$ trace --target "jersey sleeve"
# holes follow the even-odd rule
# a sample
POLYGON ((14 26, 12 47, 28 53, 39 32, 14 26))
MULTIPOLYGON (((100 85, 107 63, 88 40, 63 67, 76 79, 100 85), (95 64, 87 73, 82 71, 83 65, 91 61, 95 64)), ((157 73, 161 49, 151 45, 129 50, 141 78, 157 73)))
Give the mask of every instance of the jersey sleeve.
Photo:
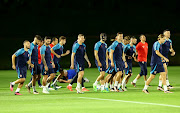
POLYGON ((42 46, 40 49, 40 54, 42 54, 40 55, 45 54, 46 48, 46 46, 42 46))
POLYGON ((60 49, 60 44, 58 44, 53 47, 52 48, 54 51, 58 49, 60 49))
POLYGON ((115 49, 118 44, 119 43, 115 41, 115 43, 114 41, 111 47, 112 50, 116 50, 115 49))
POLYGON ((154 51, 158 50, 158 52, 160 48, 160 44, 157 42, 155 42, 154 47, 154 51))
POLYGON ((169 39, 171 47, 172 45, 172 40, 170 39, 169 39))
POLYGON ((32 42, 30 45, 30 49, 28 51, 30 52, 30 56, 31 55, 34 48, 34 44, 32 42))
POLYGON ((79 44, 77 42, 74 46, 73 44, 72 52, 76 53, 77 49, 79 48, 79 44))
POLYGON ((24 53, 25 52, 24 49, 20 49, 14 53, 17 57, 18 56, 24 53))
POLYGON ((97 42, 94 47, 95 48, 93 49, 98 51, 100 46, 101 46, 101 43, 97 42))

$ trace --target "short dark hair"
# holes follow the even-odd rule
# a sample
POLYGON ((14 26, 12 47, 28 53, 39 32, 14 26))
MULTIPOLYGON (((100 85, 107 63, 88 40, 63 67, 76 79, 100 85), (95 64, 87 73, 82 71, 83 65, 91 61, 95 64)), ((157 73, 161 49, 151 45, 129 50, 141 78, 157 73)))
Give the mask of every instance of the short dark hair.
POLYGON ((131 39, 136 39, 136 37, 134 36, 132 36, 131 39))
POLYGON ((100 36, 100 38, 107 37, 106 33, 101 33, 100 36))
POLYGON ((85 36, 83 34, 79 34, 78 37, 81 36, 85 36))
POLYGON ((130 36, 126 36, 125 35, 124 40, 130 40, 130 36))
POLYGON ((52 41, 54 41, 59 38, 56 37, 54 37, 53 36, 52 41))
POLYGON ((167 31, 171 31, 169 29, 165 29, 163 32, 163 33, 167 31))
POLYGON ((164 34, 161 34, 157 37, 160 38, 164 38, 164 34))
POLYGON ((60 36, 59 39, 60 40, 58 41, 63 40, 67 38, 64 36, 60 36))
POLYGON ((39 39, 37 40, 42 40, 41 36, 39 35, 35 35, 35 38, 39 39))
POLYGON ((49 36, 45 36, 44 40, 51 39, 49 36))
POLYGON ((118 32, 117 35, 122 34, 124 34, 122 32, 118 32))
POLYGON ((23 43, 23 46, 26 42, 30 42, 27 40, 26 39, 23 43))

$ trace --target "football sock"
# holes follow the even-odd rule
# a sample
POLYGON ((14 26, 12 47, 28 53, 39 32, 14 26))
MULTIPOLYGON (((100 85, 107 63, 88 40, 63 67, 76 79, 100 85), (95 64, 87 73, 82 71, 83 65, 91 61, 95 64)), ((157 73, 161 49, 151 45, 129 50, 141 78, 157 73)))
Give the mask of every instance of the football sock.
POLYGON ((17 88, 15 92, 19 92, 20 90, 20 88, 17 88))
POLYGON ((162 87, 162 80, 159 80, 159 86, 162 87))

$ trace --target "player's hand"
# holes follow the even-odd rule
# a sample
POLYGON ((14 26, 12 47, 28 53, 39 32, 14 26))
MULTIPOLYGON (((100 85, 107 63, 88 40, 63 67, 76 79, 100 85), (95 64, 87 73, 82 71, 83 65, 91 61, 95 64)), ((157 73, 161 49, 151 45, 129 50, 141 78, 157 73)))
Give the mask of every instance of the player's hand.
POLYGON ((14 65, 12 65, 12 69, 16 70, 16 66, 14 65))
POLYGON ((169 59, 165 58, 163 59, 167 62, 169 62, 169 59))
POLYGON ((173 52, 172 51, 171 56, 175 56, 175 52, 173 52))
POLYGON ((70 52, 70 50, 67 50, 66 53, 67 56, 70 52))
POLYGON ((115 67, 114 62, 111 62, 111 66, 114 67, 115 67))
POLYGON ((34 68, 34 64, 30 64, 30 67, 33 68, 34 68))
POLYGON ((102 65, 99 61, 98 63, 98 66, 101 67, 102 67, 102 65))
POLYGON ((107 62, 106 64, 106 68, 107 70, 109 66, 107 62))
POLYGON ((127 62, 125 62, 125 68, 128 68, 127 62))
POLYGON ((52 62, 52 67, 55 68, 55 64, 53 63, 52 62))
POLYGON ((48 71, 48 67, 46 65, 45 67, 45 71, 48 71))
POLYGON ((71 64, 70 69, 74 69, 74 65, 72 65, 71 64))
POLYGON ((88 61, 89 69, 91 67, 91 63, 89 62, 88 61))
POLYGON ((60 55, 56 55, 57 59, 58 58, 62 57, 60 55))

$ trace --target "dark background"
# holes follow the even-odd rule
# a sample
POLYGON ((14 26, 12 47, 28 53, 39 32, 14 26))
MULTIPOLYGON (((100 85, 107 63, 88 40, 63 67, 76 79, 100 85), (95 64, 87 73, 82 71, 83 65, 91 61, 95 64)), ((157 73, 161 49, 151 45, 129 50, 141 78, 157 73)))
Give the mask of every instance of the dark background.
MULTIPOLYGON (((67 42, 65 46, 65 50, 71 49, 73 43, 76 39, 79 33, 83 33, 87 38, 85 43, 87 46, 87 52, 91 62, 94 68, 94 58, 93 51, 94 45, 99 39, 99 34, 103 32, 107 33, 108 37, 107 45, 111 44, 110 43, 109 39, 115 37, 117 32, 122 32, 126 35, 135 36, 139 39, 139 34, 145 34, 147 38, 147 42, 149 43, 149 49, 148 62, 150 62, 151 50, 153 43, 156 41, 158 34, 162 33, 164 29, 169 29, 172 35, 171 38, 173 42, 173 46, 176 52, 176 57, 170 57, 170 65, 180 65, 180 56, 179 52, 180 46, 179 47, 180 39, 180 21, 179 12, 180 8, 179 5, 178 0, 165 0, 161 1, 157 0, 144 1, 136 0, 133 1, 129 0, 0 0, 0 45, 1 49, 0 62, 0 69, 11 69, 11 55, 17 50, 23 46, 22 43, 26 39, 33 42, 34 35, 38 34, 42 36, 59 36, 63 35, 67 37, 67 42)), ((63 58, 62 57, 63 67, 70 67, 70 55, 63 58)), ((139 64, 134 63, 135 67, 139 64)))

